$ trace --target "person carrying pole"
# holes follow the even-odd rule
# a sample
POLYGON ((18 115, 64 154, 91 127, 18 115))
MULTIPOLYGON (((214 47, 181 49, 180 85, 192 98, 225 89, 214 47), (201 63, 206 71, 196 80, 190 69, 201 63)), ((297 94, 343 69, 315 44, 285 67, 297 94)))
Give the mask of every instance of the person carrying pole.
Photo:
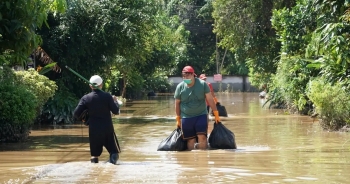
POLYGON ((101 77, 97 75, 93 75, 89 81, 92 91, 81 98, 77 106, 74 111, 74 117, 79 118, 83 111, 87 109, 89 114, 89 119, 86 121, 89 126, 89 139, 91 159, 90 158, 91 163, 98 163, 98 157, 102 154, 103 146, 106 148, 110 155, 109 163, 116 164, 119 157, 119 149, 118 144, 116 144, 114 129, 111 116, 111 112, 114 114, 119 114, 119 106, 116 97, 106 92, 102 91, 103 81, 101 77))

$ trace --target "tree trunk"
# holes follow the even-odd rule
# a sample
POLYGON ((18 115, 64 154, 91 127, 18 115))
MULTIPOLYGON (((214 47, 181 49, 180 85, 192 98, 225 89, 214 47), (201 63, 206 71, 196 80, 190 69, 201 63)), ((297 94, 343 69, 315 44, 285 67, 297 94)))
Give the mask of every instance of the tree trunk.
POLYGON ((123 75, 123 88, 121 96, 123 98, 125 98, 126 88, 126 75, 123 75))
POLYGON ((226 48, 223 56, 220 68, 219 72, 220 70, 220 74, 222 71, 223 63, 226 55, 227 53, 228 48, 226 48))

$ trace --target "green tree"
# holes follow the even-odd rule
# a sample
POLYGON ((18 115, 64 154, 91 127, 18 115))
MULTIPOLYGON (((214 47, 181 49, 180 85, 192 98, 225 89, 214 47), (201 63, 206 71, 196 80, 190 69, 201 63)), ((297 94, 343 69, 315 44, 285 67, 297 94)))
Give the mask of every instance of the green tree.
POLYGON ((173 74, 179 75, 181 71, 184 66, 189 65, 193 66, 196 72, 199 73, 216 74, 216 67, 215 60, 211 58, 215 52, 215 48, 216 44, 215 35, 213 32, 213 20, 210 15, 212 10, 211 7, 211 3, 204 0, 172 0, 167 3, 167 12, 170 16, 175 15, 179 17, 181 23, 184 25, 186 30, 190 33, 188 39, 188 51, 187 58, 185 58, 179 62, 173 74))
MULTIPOLYGON (((7 58, 8 61, 7 64, 14 65, 20 65, 24 66, 27 62, 27 59, 30 54, 41 42, 41 38, 35 32, 37 28, 41 28, 43 23, 45 23, 47 19, 47 15, 49 11, 59 11, 61 12, 65 10, 65 0, 4 0, 0 2, 0 54, 11 51, 10 54, 12 56, 7 58)), ((0 60, 2 66, 6 62, 0 60)))
MULTIPOLYGON (((43 28, 40 33, 45 41, 43 47, 48 54, 62 67, 67 65, 87 78, 94 74, 99 74, 107 81, 109 81, 108 85, 114 88, 121 80, 125 81, 125 85, 120 88, 124 88, 128 85, 133 86, 138 86, 138 80, 130 80, 140 78, 142 82, 142 76, 139 72, 146 71, 150 73, 156 68, 162 67, 170 71, 170 67, 181 59, 186 51, 186 43, 184 38, 186 33, 179 23, 176 17, 166 17, 160 1, 153 0, 131 1, 111 0, 98 2, 93 0, 82 1, 74 0, 68 1, 68 9, 66 13, 55 16, 49 16, 48 24, 52 27, 49 29, 43 28), (110 73, 119 74, 114 76, 112 80, 110 73), (138 77, 132 76, 137 74, 138 77)), ((68 71, 63 69, 61 79, 64 85, 78 97, 89 91, 88 85, 68 71)))
POLYGON ((318 71, 306 66, 311 63, 305 57, 305 46, 310 42, 312 33, 317 28, 317 23, 316 14, 307 2, 299 2, 297 5, 289 9, 285 8, 273 11, 273 16, 271 20, 273 28, 275 28, 278 38, 281 43, 280 57, 276 58, 277 66, 276 76, 274 77, 271 85, 269 86, 278 94, 282 96, 281 98, 286 104, 288 108, 294 111, 298 111, 304 114, 310 114, 312 110, 310 109, 309 100, 305 92, 306 86, 310 79, 310 78, 318 76, 318 71))
POLYGON ((346 93, 349 91, 349 82, 348 78, 349 74, 349 40, 348 36, 349 28, 348 10, 349 6, 347 1, 301 0, 291 9, 285 9, 275 10, 272 19, 272 23, 278 35, 282 45, 281 50, 281 55, 278 59, 278 66, 272 86, 279 93, 290 108, 296 109, 303 113, 311 113, 309 107, 315 105, 322 119, 322 127, 333 130, 341 128, 347 121, 347 116, 346 109, 350 108, 347 103, 343 103, 339 98, 334 98, 331 96, 344 95, 338 91, 340 90, 346 93), (320 90, 323 85, 326 90, 320 90), (323 103, 326 99, 330 103, 323 103))
MULTIPOLYGON (((306 49, 306 57, 315 59, 310 66, 310 67, 318 69, 320 71, 320 75, 326 77, 330 83, 334 83, 342 81, 348 81, 348 77, 350 74, 350 54, 349 50, 350 46, 349 42, 350 40, 349 36, 350 28, 349 14, 350 8, 346 1, 336 1, 330 2, 316 1, 314 9, 318 12, 323 12, 320 16, 319 14, 320 19, 318 28, 313 33, 311 39, 306 49)), ((346 89, 350 90, 350 88, 346 89)))
POLYGON ((276 39, 276 34, 271 24, 272 10, 278 8, 285 6, 293 6, 294 2, 290 0, 286 1, 258 0, 249 1, 239 0, 217 0, 213 2, 213 17, 215 20, 214 31, 220 39, 220 47, 227 49, 235 54, 235 60, 240 63, 246 63, 250 71, 250 79, 254 85, 259 86, 270 81, 272 76, 276 72, 277 66, 277 62, 276 58, 280 49, 280 44, 276 39))

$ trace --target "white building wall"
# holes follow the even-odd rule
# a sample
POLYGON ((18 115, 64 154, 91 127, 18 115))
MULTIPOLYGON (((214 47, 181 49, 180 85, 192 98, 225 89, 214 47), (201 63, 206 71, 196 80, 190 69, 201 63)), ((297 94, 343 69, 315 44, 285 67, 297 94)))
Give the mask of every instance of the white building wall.
MULTIPOLYGON (((207 82, 211 83, 213 87, 215 92, 221 91, 234 92, 239 92, 237 91, 244 92, 259 92, 258 88, 255 87, 251 85, 249 81, 249 77, 243 76, 222 76, 222 81, 220 82, 216 82, 213 80, 213 76, 207 76, 207 82)), ((173 92, 178 84, 183 80, 182 77, 173 76, 168 78, 171 83, 173 84, 172 88, 173 92)))

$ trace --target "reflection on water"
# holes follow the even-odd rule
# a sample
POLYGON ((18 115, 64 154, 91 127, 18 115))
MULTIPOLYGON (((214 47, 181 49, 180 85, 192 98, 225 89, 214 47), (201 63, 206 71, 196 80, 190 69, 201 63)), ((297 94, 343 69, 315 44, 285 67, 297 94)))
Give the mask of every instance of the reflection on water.
MULTIPOLYGON (((122 148, 122 152, 118 165, 107 164, 108 154, 105 149, 98 164, 89 163, 88 129, 84 126, 76 125, 49 127, 39 127, 33 130, 28 141, 24 143, 0 144, 0 173, 7 173, 0 176, 1 183, 167 183, 287 183, 291 182, 306 183, 346 183, 349 176, 350 162, 350 134, 341 132, 326 132, 321 130, 317 123, 313 123, 309 117, 294 115, 286 115, 283 110, 271 110, 261 107, 262 102, 257 93, 236 93, 232 94, 217 94, 219 100, 226 108, 229 116, 221 118, 224 125, 235 133, 238 150, 198 150, 179 152, 156 152, 158 144, 175 129, 174 102, 173 97, 156 97, 151 100, 128 102, 122 109, 122 114, 115 117, 115 130, 122 148)), ((212 129, 211 122, 208 130, 212 129)))

